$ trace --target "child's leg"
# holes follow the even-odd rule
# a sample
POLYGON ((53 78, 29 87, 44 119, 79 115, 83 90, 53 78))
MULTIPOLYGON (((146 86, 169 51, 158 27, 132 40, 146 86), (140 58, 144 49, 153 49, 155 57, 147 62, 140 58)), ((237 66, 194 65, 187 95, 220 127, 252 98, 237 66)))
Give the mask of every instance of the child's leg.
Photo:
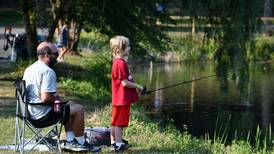
POLYGON ((115 126, 115 142, 118 143, 122 143, 123 131, 123 127, 119 126, 115 126))
POLYGON ((115 144, 115 126, 112 126, 111 129, 111 145, 115 144))

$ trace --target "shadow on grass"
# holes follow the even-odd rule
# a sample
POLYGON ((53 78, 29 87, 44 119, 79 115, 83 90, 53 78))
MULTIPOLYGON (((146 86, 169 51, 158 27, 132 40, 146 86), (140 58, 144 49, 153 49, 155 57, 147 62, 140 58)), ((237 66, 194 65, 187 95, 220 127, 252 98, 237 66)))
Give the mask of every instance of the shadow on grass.
POLYGON ((15 117, 16 105, 16 101, 14 96, 14 98, 12 97, 0 97, 0 117, 8 118, 13 117, 15 117))
POLYGON ((61 85, 60 90, 61 95, 66 97, 69 96, 73 96, 73 100, 82 104, 85 106, 85 111, 89 112, 93 112, 95 107, 100 109, 110 102, 111 98, 111 78, 110 80, 111 65, 107 59, 102 59, 91 62, 87 60, 83 59, 85 66, 69 64, 65 63, 57 65, 55 70, 57 75, 59 85, 61 85))
MULTIPOLYGON (((84 60, 86 65, 84 66, 71 64, 65 63, 57 64, 55 70, 58 78, 70 78, 79 81, 86 81, 91 82, 94 86, 98 87, 105 86, 109 86, 111 82, 110 77, 107 77, 110 75, 111 71, 111 62, 104 58, 100 58, 102 59, 95 61, 97 62, 93 62, 86 60, 84 60)), ((81 63, 80 60, 79 63, 81 63)))

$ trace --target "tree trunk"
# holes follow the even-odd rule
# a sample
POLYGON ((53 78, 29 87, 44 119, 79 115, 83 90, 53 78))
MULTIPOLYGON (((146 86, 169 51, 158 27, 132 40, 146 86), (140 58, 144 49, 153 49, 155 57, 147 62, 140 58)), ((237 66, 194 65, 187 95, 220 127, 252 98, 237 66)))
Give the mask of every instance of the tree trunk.
MULTIPOLYGON (((272 17, 272 0, 265 0, 264 5, 264 17, 272 17)), ((271 28, 271 24, 272 22, 268 20, 265 22, 266 30, 268 35, 272 35, 271 28)))
POLYGON ((66 5, 69 0, 50 0, 50 1, 52 8, 53 16, 53 20, 50 27, 49 26, 49 31, 47 39, 47 41, 52 41, 54 36, 55 30, 58 24, 58 21, 62 18, 65 5, 66 5))
POLYGON ((71 35, 72 37, 70 38, 72 38, 70 42, 70 50, 74 52, 77 52, 78 45, 80 37, 80 34, 82 29, 82 25, 81 23, 77 23, 77 22, 73 20, 71 24, 71 28, 72 32, 71 35))
POLYGON ((37 38, 36 21, 35 14, 32 3, 32 0, 22 0, 22 7, 24 22, 25 29, 27 37, 27 46, 28 56, 30 59, 35 57, 36 55, 36 50, 38 43, 37 38))

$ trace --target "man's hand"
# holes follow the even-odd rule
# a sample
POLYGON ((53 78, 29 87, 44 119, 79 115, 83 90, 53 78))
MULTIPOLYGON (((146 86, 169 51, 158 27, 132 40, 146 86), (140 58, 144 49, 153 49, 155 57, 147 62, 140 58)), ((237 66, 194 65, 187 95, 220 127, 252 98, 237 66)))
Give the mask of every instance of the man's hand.
POLYGON ((61 101, 59 100, 55 100, 54 103, 54 112, 56 112, 56 113, 61 111, 61 103, 60 105, 61 101))

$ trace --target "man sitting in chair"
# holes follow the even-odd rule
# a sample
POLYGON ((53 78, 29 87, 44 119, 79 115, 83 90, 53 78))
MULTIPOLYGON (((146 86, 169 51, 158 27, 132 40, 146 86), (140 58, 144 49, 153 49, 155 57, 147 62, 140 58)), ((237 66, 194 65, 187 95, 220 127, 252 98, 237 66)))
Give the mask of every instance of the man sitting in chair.
MULTIPOLYGON (((27 101, 30 103, 48 103, 53 105, 55 103, 61 102, 60 98, 57 94, 57 85, 56 74, 52 68, 57 61, 58 53, 56 46, 50 42, 43 42, 38 45, 37 50, 38 60, 30 66, 25 70, 23 79, 26 83, 27 95, 27 101)), ((90 150, 96 152, 100 150, 100 148, 88 144, 85 139, 84 134, 84 110, 83 106, 72 101, 68 101, 65 105, 61 105, 60 109, 50 106, 43 106, 39 105, 35 106, 31 105, 28 108, 31 118, 37 121, 44 126, 48 126, 53 124, 63 118, 63 124, 65 125, 66 137, 66 143, 64 148, 69 150, 78 151, 83 151, 90 150)))

